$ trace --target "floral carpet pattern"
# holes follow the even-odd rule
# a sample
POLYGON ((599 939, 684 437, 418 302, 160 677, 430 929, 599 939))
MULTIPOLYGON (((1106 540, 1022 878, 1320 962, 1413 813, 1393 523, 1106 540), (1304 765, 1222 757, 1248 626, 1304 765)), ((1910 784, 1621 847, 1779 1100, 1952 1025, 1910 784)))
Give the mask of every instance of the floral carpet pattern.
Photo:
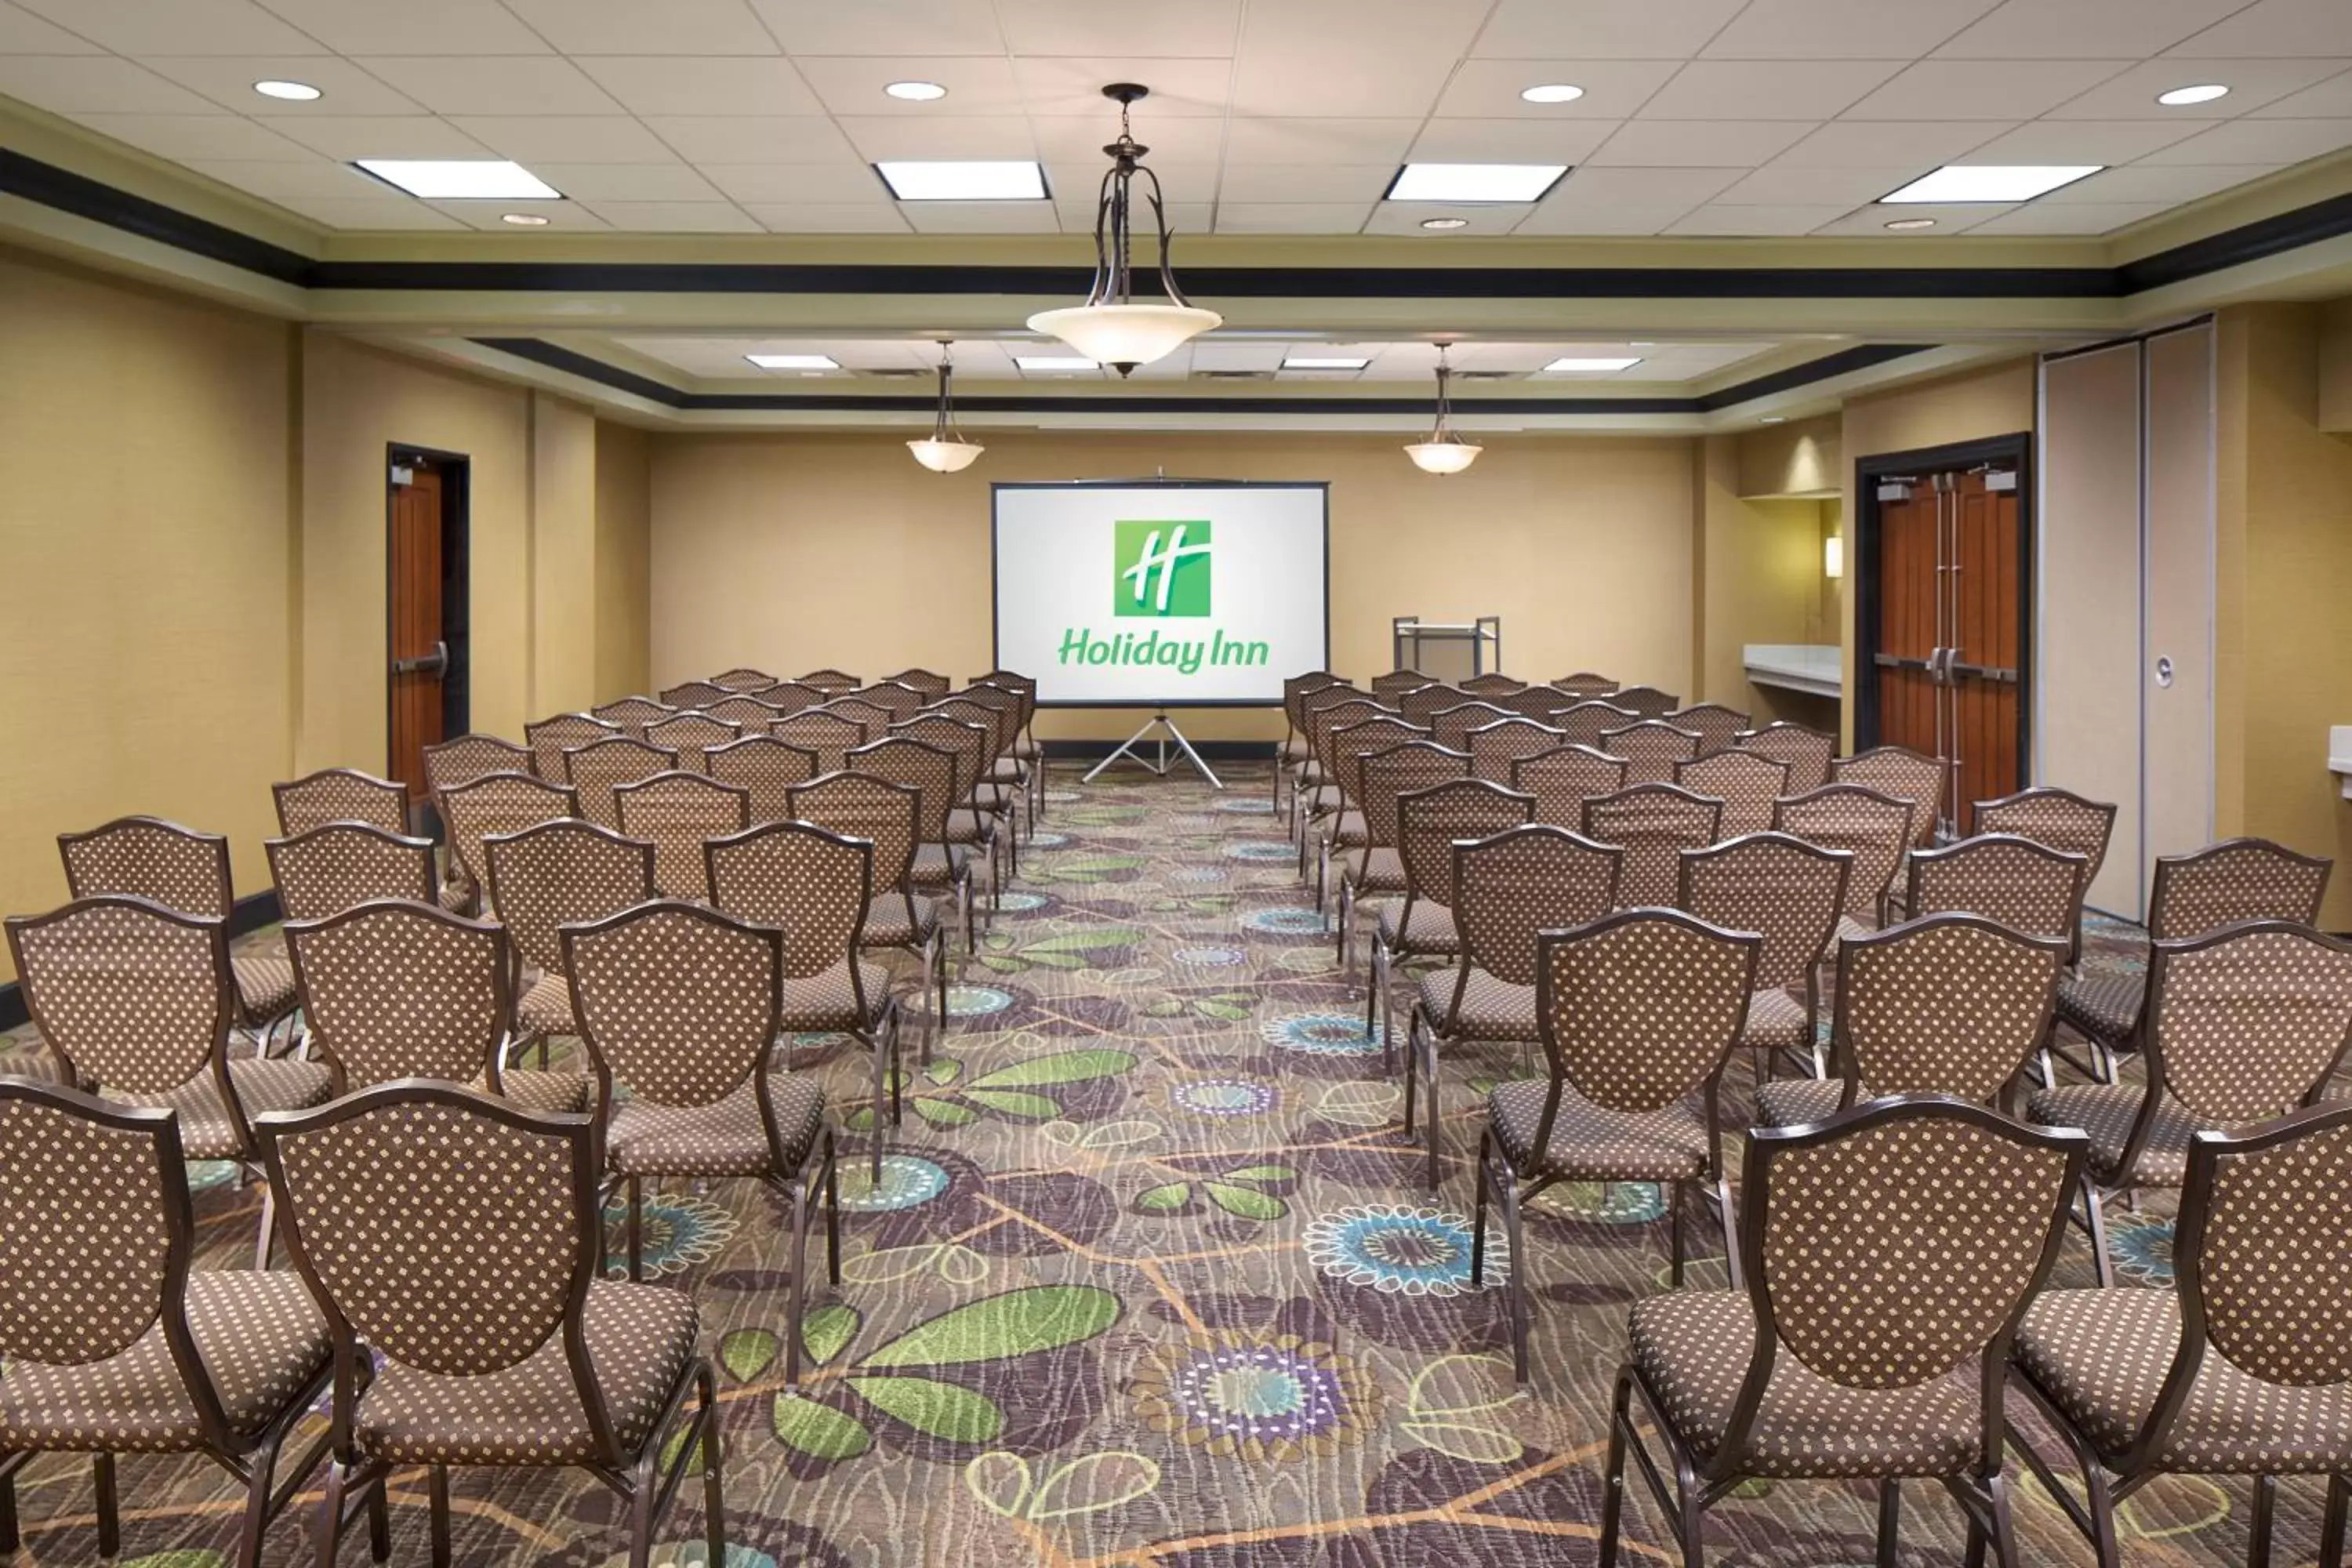
MULTIPOLYGON (((824 1074, 843 1125, 844 1286, 812 1298, 802 1390, 782 1387, 788 1230, 779 1205, 749 1183, 663 1183, 646 1230, 648 1269, 695 1294, 723 1390, 730 1568, 907 1568, 987 1562, 1009 1568, 1374 1568, 1467 1563, 1518 1568, 1593 1562, 1609 1398, 1629 1302, 1666 1286, 1668 1235, 1652 1187, 1569 1185, 1530 1208, 1525 1258, 1488 1258, 1532 1274, 1535 1383, 1513 1394, 1504 1293, 1470 1282, 1471 1153, 1484 1085, 1520 1070, 1517 1047, 1465 1047, 1447 1059, 1445 1184, 1432 1194, 1397 1127, 1401 1098, 1296 868, 1262 771, 1238 769, 1223 794, 1191 780, 1055 778, 1046 817, 950 1002, 950 1021, 928 1065, 908 1057, 904 1125, 872 1179, 862 1049, 829 1036, 794 1041, 796 1069, 824 1074)), ((600 1568, 626 1560, 614 1500, 583 1473, 460 1472, 454 1483, 458 1563, 600 1568)), ((1816 1568, 1872 1562, 1873 1491, 1840 1482, 1755 1484, 1709 1515, 1709 1561, 1748 1568, 1816 1568)), ((124 1568, 225 1568, 240 1495, 203 1460, 123 1459, 124 1568)), ((2243 1560, 2243 1485, 2163 1481, 2122 1510, 2126 1561, 2154 1568, 2243 1560)), ((27 1567, 97 1560, 87 1465, 46 1457, 18 1479, 27 1567)), ((248 1267, 258 1196, 216 1174, 195 1203, 211 1265, 248 1267)), ((1915 1485, 1900 1562, 1912 1568, 1961 1563, 1957 1510, 1915 1485)), ((2029 1563, 2088 1562, 2053 1503, 2024 1482, 2020 1530, 2029 1563)), ((2154 1215, 2118 1215, 2117 1249, 2130 1280, 2168 1283, 2169 1226, 2154 1215)), ((2299 1481, 2282 1489, 2280 1564, 2312 1561, 2319 1494, 2299 1481)), ((405 1472, 394 1481, 395 1563, 426 1561, 425 1478, 405 1472)), ((691 1487, 669 1520, 656 1563, 706 1568, 691 1487)), ((1627 1562, 1670 1560, 1658 1518, 1643 1499, 1629 1510, 1627 1562)), ((272 1527, 266 1562, 309 1562, 307 1509, 272 1527)), ((2087 961, 2096 969, 2138 963, 2128 928, 2101 928, 2087 961)), ((1695 1218, 1696 1283, 1721 1283, 1720 1241, 1695 1218)), ((2088 1248, 2072 1238, 2058 1284, 2089 1283, 2088 1248)), ((1726 1104, 1747 1103, 1743 1066, 1726 1104)))

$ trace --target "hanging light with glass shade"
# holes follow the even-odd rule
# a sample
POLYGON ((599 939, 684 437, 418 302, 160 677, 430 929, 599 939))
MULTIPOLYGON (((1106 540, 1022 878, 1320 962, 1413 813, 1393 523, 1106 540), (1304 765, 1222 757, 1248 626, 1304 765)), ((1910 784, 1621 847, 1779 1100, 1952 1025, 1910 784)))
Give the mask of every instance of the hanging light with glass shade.
POLYGON ((1146 86, 1116 82, 1100 89, 1122 106, 1118 139, 1103 148, 1114 163, 1101 183, 1095 231, 1097 265, 1088 296, 1084 305, 1040 312, 1027 321, 1032 330, 1058 339, 1081 355, 1116 369, 1123 378, 1139 365, 1157 361, 1195 337, 1222 324, 1220 314, 1192 305, 1176 283, 1170 264, 1170 237, 1157 174, 1139 162, 1150 150, 1133 140, 1129 124, 1129 106, 1149 94, 1146 86), (1133 299, 1130 182, 1139 174, 1149 181, 1148 200, 1158 243, 1158 280, 1163 299, 1133 299))
POLYGON ((1432 433, 1424 441, 1408 445, 1403 449, 1414 464, 1425 472, 1441 476, 1459 473, 1469 468, 1483 449, 1479 445, 1463 440, 1451 427, 1449 344, 1440 342, 1435 374, 1437 391, 1435 419, 1432 433))
POLYGON ((951 340, 940 340, 941 354, 938 369, 939 399, 934 429, 929 437, 907 441, 907 447, 919 464, 938 473, 956 473, 970 466, 984 452, 984 446, 965 439, 954 423, 951 384, 952 372, 951 340))

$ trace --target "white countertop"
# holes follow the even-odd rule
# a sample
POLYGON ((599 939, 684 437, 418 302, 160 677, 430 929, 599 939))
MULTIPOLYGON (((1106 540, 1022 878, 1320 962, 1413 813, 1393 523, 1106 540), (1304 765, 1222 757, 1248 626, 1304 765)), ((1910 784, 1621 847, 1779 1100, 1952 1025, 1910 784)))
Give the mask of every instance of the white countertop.
POLYGON ((1843 652, 1837 645, 1745 645, 1743 651, 1744 666, 1751 680, 1757 683, 1831 698, 1843 698, 1843 652))

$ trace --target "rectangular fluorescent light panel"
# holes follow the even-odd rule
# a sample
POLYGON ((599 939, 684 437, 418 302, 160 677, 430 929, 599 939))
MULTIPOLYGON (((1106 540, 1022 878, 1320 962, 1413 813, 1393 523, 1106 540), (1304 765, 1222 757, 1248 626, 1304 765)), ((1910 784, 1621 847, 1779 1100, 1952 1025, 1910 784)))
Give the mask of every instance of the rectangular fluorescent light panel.
POLYGON ((1558 358, 1543 366, 1544 373, 1614 372, 1630 368, 1642 363, 1641 357, 1571 357, 1558 358))
POLYGON ((412 195, 426 199, 563 199, 561 193, 514 162, 499 160, 435 160, 358 159, 355 166, 412 195))
POLYGON ((1474 204, 1530 203, 1541 199, 1568 171, 1568 165, 1524 163, 1407 163, 1400 171, 1382 198, 1389 201, 1474 204))
POLYGON ((1082 356, 1014 355, 1016 366, 1025 372, 1084 372, 1099 370, 1099 362, 1082 356))
POLYGON ((801 353, 751 353, 744 356, 749 363, 765 370, 821 371, 836 370, 840 368, 838 362, 829 355, 801 353))
POLYGON ((894 196, 899 201, 1002 201, 1045 199, 1047 193, 1041 167, 1033 160, 1014 161, 905 161, 878 163, 874 165, 894 196))
POLYGON ((2102 171, 2103 165, 1986 165, 1949 164, 1879 199, 1884 203, 1970 204, 2024 202, 2102 171))
POLYGON ((1360 371, 1367 367, 1370 362, 1369 357, 1336 356, 1287 356, 1281 363, 1281 369, 1294 371, 1360 371))

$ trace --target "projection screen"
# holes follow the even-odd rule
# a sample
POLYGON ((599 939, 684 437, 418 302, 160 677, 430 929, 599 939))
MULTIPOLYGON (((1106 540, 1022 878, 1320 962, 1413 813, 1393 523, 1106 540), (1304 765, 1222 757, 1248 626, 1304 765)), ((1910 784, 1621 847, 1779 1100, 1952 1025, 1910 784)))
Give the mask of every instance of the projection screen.
POLYGON ((1036 677, 1041 705, 1106 707, 1277 706, 1285 678, 1328 665, 1328 484, 1174 479, 1151 482, 999 483, 992 487, 994 639, 997 666, 1036 677))

